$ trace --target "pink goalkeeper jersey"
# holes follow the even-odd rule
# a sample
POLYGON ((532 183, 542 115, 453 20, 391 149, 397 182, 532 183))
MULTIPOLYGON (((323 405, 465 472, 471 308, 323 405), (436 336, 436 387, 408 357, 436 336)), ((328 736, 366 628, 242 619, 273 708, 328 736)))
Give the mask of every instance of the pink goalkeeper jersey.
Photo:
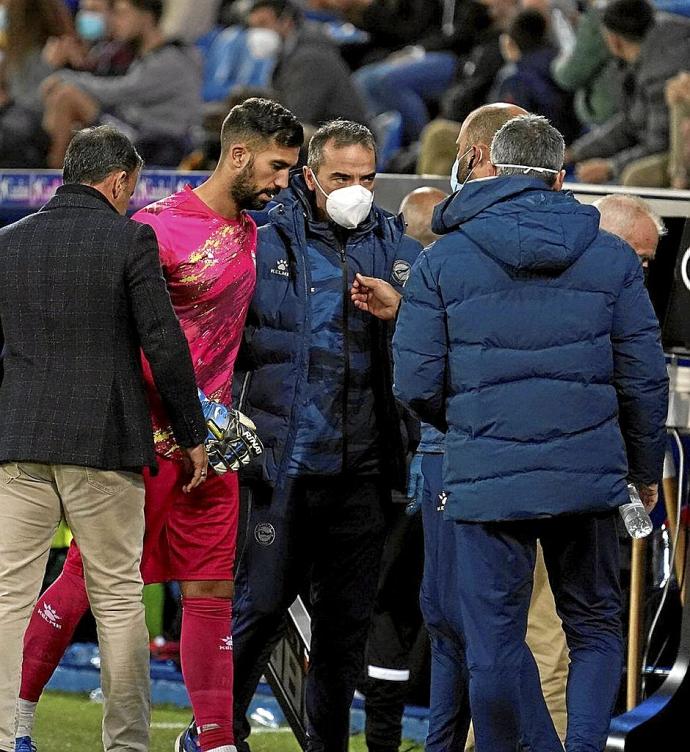
MULTIPOLYGON (((189 344, 198 385, 209 398, 230 406, 233 370, 249 305, 256 283, 255 256, 257 236, 256 225, 248 215, 241 214, 239 220, 229 220, 215 213, 187 186, 181 191, 146 207, 135 214, 133 219, 151 226, 157 237, 162 265, 172 303, 189 344)), ((152 414, 156 452, 167 457, 180 457, 164 407, 155 387, 148 364, 144 360, 144 371, 152 414)))

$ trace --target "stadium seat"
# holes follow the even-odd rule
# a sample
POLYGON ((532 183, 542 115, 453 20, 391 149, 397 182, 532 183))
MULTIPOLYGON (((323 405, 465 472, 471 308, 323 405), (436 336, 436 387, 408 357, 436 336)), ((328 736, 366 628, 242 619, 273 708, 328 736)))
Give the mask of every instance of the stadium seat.
POLYGON ((396 111, 386 111, 373 118, 371 122, 371 127, 378 145, 378 150, 377 171, 383 171, 393 156, 399 151, 402 146, 403 129, 402 116, 396 111))

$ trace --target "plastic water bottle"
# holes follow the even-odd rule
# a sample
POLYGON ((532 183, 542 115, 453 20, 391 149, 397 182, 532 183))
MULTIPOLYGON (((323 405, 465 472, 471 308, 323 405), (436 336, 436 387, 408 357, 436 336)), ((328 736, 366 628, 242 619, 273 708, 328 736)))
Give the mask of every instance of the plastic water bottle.
POLYGON ((643 538, 650 534, 653 528, 652 522, 642 502, 637 489, 633 484, 629 483, 628 488, 630 498, 630 502, 619 507, 619 510, 627 531, 632 538, 638 539, 643 538))

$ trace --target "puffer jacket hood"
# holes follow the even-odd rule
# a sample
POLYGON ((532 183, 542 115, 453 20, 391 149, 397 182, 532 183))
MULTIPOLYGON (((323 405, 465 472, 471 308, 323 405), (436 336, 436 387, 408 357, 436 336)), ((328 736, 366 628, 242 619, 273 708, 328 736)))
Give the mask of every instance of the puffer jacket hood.
POLYGON ((514 270, 558 274, 573 265, 593 242, 599 229, 599 212, 593 207, 580 205, 569 192, 550 191, 541 180, 528 177, 506 176, 471 181, 435 208, 432 226, 434 233, 441 235, 460 229, 489 256, 514 270))

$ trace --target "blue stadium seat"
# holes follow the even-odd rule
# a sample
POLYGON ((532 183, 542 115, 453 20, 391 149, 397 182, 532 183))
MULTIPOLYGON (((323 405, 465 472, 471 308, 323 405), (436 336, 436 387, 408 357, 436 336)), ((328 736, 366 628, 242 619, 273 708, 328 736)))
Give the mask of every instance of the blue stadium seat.
POLYGON ((371 128, 377 142, 378 150, 377 171, 383 171, 393 156, 399 151, 402 146, 403 136, 403 125, 402 118, 399 112, 395 111, 386 111, 373 118, 371 122, 371 128))
POLYGON ((690 0, 653 0, 655 7, 660 11, 690 17, 690 0))

